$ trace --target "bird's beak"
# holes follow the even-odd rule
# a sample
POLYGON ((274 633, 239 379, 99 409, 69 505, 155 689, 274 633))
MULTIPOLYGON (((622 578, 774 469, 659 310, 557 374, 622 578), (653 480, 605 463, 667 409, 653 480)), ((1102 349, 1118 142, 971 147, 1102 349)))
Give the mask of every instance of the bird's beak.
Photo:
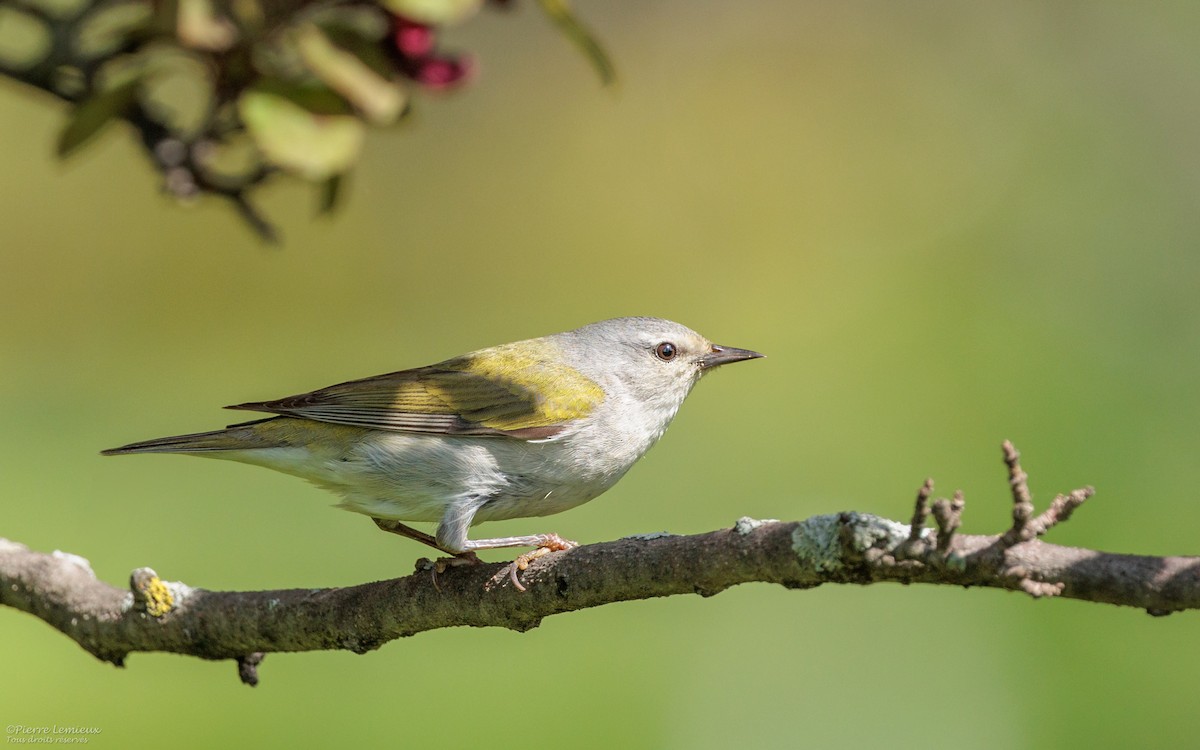
POLYGON ((699 360, 702 371, 730 363, 764 357, 764 355, 753 351, 725 346, 713 345, 711 351, 701 356, 699 360))

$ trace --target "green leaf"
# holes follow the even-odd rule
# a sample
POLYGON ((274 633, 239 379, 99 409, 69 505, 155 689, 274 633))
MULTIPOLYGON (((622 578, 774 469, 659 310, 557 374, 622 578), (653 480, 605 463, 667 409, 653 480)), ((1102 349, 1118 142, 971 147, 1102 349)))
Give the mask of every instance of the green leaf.
POLYGON ((451 25, 459 23, 474 15, 482 5, 483 0, 380 0, 383 6, 393 13, 427 25, 451 25))
POLYGON ((132 38, 144 36, 151 31, 153 16, 149 3, 119 0, 110 4, 98 4, 97 8, 79 20, 72 48, 79 57, 89 60, 109 57, 132 38))
POLYGON ((218 14, 211 0, 178 0, 176 35, 183 46, 196 50, 223 52, 229 50, 237 40, 238 32, 232 21, 218 14))
POLYGON ((546 16, 582 51, 594 68, 605 86, 612 85, 616 80, 616 70, 608 54, 593 34, 575 16, 565 0, 538 0, 538 4, 546 16))
POLYGON ((253 90, 284 98, 314 114, 323 115, 348 115, 353 113, 353 109, 342 97, 322 84, 298 84, 272 78, 261 81, 254 85, 253 90))
POLYGON ((216 95, 212 64, 199 54, 175 46, 156 45, 145 48, 138 56, 138 63, 143 73, 143 85, 138 93, 143 109, 177 136, 188 142, 208 125, 216 95))
POLYGON ((350 24, 333 21, 328 23, 317 24, 328 39, 336 46, 353 54, 365 65, 381 77, 390 78, 395 75, 395 62, 385 50, 392 43, 383 41, 385 34, 377 33, 373 30, 361 29, 350 24))
POLYGON ((376 125, 386 125, 394 123, 404 111, 407 96, 398 84, 380 75, 353 53, 337 46, 316 25, 306 24, 295 29, 294 36, 301 58, 314 75, 361 111, 368 121, 376 125))
POLYGON ((59 136, 56 150, 59 158, 65 158, 73 153, 103 129, 110 121, 123 115, 137 99, 142 82, 141 78, 135 78, 114 87, 98 93, 84 101, 75 108, 70 120, 59 136))
POLYGON ((31 12, 27 12, 11 7, 7 4, 0 4, 0 65, 20 71, 28 70, 46 59, 53 51, 54 41, 52 27, 41 20, 31 12))
POLYGON ((238 100, 239 115, 266 160, 312 181, 325 180, 350 168, 359 156, 365 133, 365 124, 354 115, 315 112, 302 106, 294 98, 259 88, 245 91, 238 100))

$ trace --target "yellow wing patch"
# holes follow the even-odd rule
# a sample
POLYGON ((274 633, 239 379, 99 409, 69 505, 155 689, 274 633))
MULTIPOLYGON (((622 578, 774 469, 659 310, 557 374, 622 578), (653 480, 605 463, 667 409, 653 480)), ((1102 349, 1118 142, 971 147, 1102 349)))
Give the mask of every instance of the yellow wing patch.
POLYGON ((469 354, 430 366, 353 381, 276 401, 241 404, 230 408, 262 411, 334 423, 378 429, 448 434, 505 435, 528 439, 550 437, 568 422, 588 416, 605 398, 600 386, 574 369, 545 356, 549 342, 539 341, 537 354, 530 354, 527 342, 508 344, 469 354))
POLYGON ((443 363, 449 369, 469 374, 472 379, 478 378, 511 394, 486 407, 466 399, 458 403, 460 394, 451 388, 441 394, 451 410, 488 427, 503 430, 516 430, 557 425, 587 416, 604 400, 604 391, 594 382, 576 370, 561 363, 548 361, 544 356, 530 356, 517 350, 513 345, 504 345, 443 363), (529 408, 513 409, 517 402, 529 408))

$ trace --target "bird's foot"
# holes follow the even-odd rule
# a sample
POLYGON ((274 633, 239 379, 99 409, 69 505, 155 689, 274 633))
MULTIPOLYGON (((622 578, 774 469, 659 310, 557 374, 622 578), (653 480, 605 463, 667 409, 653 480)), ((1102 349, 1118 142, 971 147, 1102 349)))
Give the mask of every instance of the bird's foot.
POLYGON ((450 568, 468 565, 477 565, 483 563, 473 551, 468 551, 453 556, 443 557, 432 560, 428 558, 419 558, 416 562, 415 567, 417 572, 426 571, 433 571, 437 573, 441 573, 450 568))
POLYGON ((497 575, 501 576, 507 573, 513 586, 520 591, 526 591, 526 587, 522 585, 518 579, 518 573, 527 569, 531 562, 552 552, 572 549, 580 545, 576 542, 565 539, 556 534, 539 535, 539 547, 518 557, 497 575))
POLYGON ((452 556, 438 558, 434 561, 427 558, 421 558, 416 561, 416 572, 427 571, 431 572, 434 587, 440 592, 437 578, 439 574, 443 573, 450 568, 471 565, 478 565, 483 563, 474 551, 468 551, 452 556))

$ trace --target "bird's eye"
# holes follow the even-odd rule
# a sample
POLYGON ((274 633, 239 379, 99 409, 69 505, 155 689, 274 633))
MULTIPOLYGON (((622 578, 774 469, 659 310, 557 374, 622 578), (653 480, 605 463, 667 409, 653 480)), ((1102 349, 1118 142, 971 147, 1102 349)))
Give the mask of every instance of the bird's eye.
POLYGON ((661 342, 654 350, 657 357, 664 361, 670 361, 677 356, 677 349, 675 345, 669 342, 661 342))

